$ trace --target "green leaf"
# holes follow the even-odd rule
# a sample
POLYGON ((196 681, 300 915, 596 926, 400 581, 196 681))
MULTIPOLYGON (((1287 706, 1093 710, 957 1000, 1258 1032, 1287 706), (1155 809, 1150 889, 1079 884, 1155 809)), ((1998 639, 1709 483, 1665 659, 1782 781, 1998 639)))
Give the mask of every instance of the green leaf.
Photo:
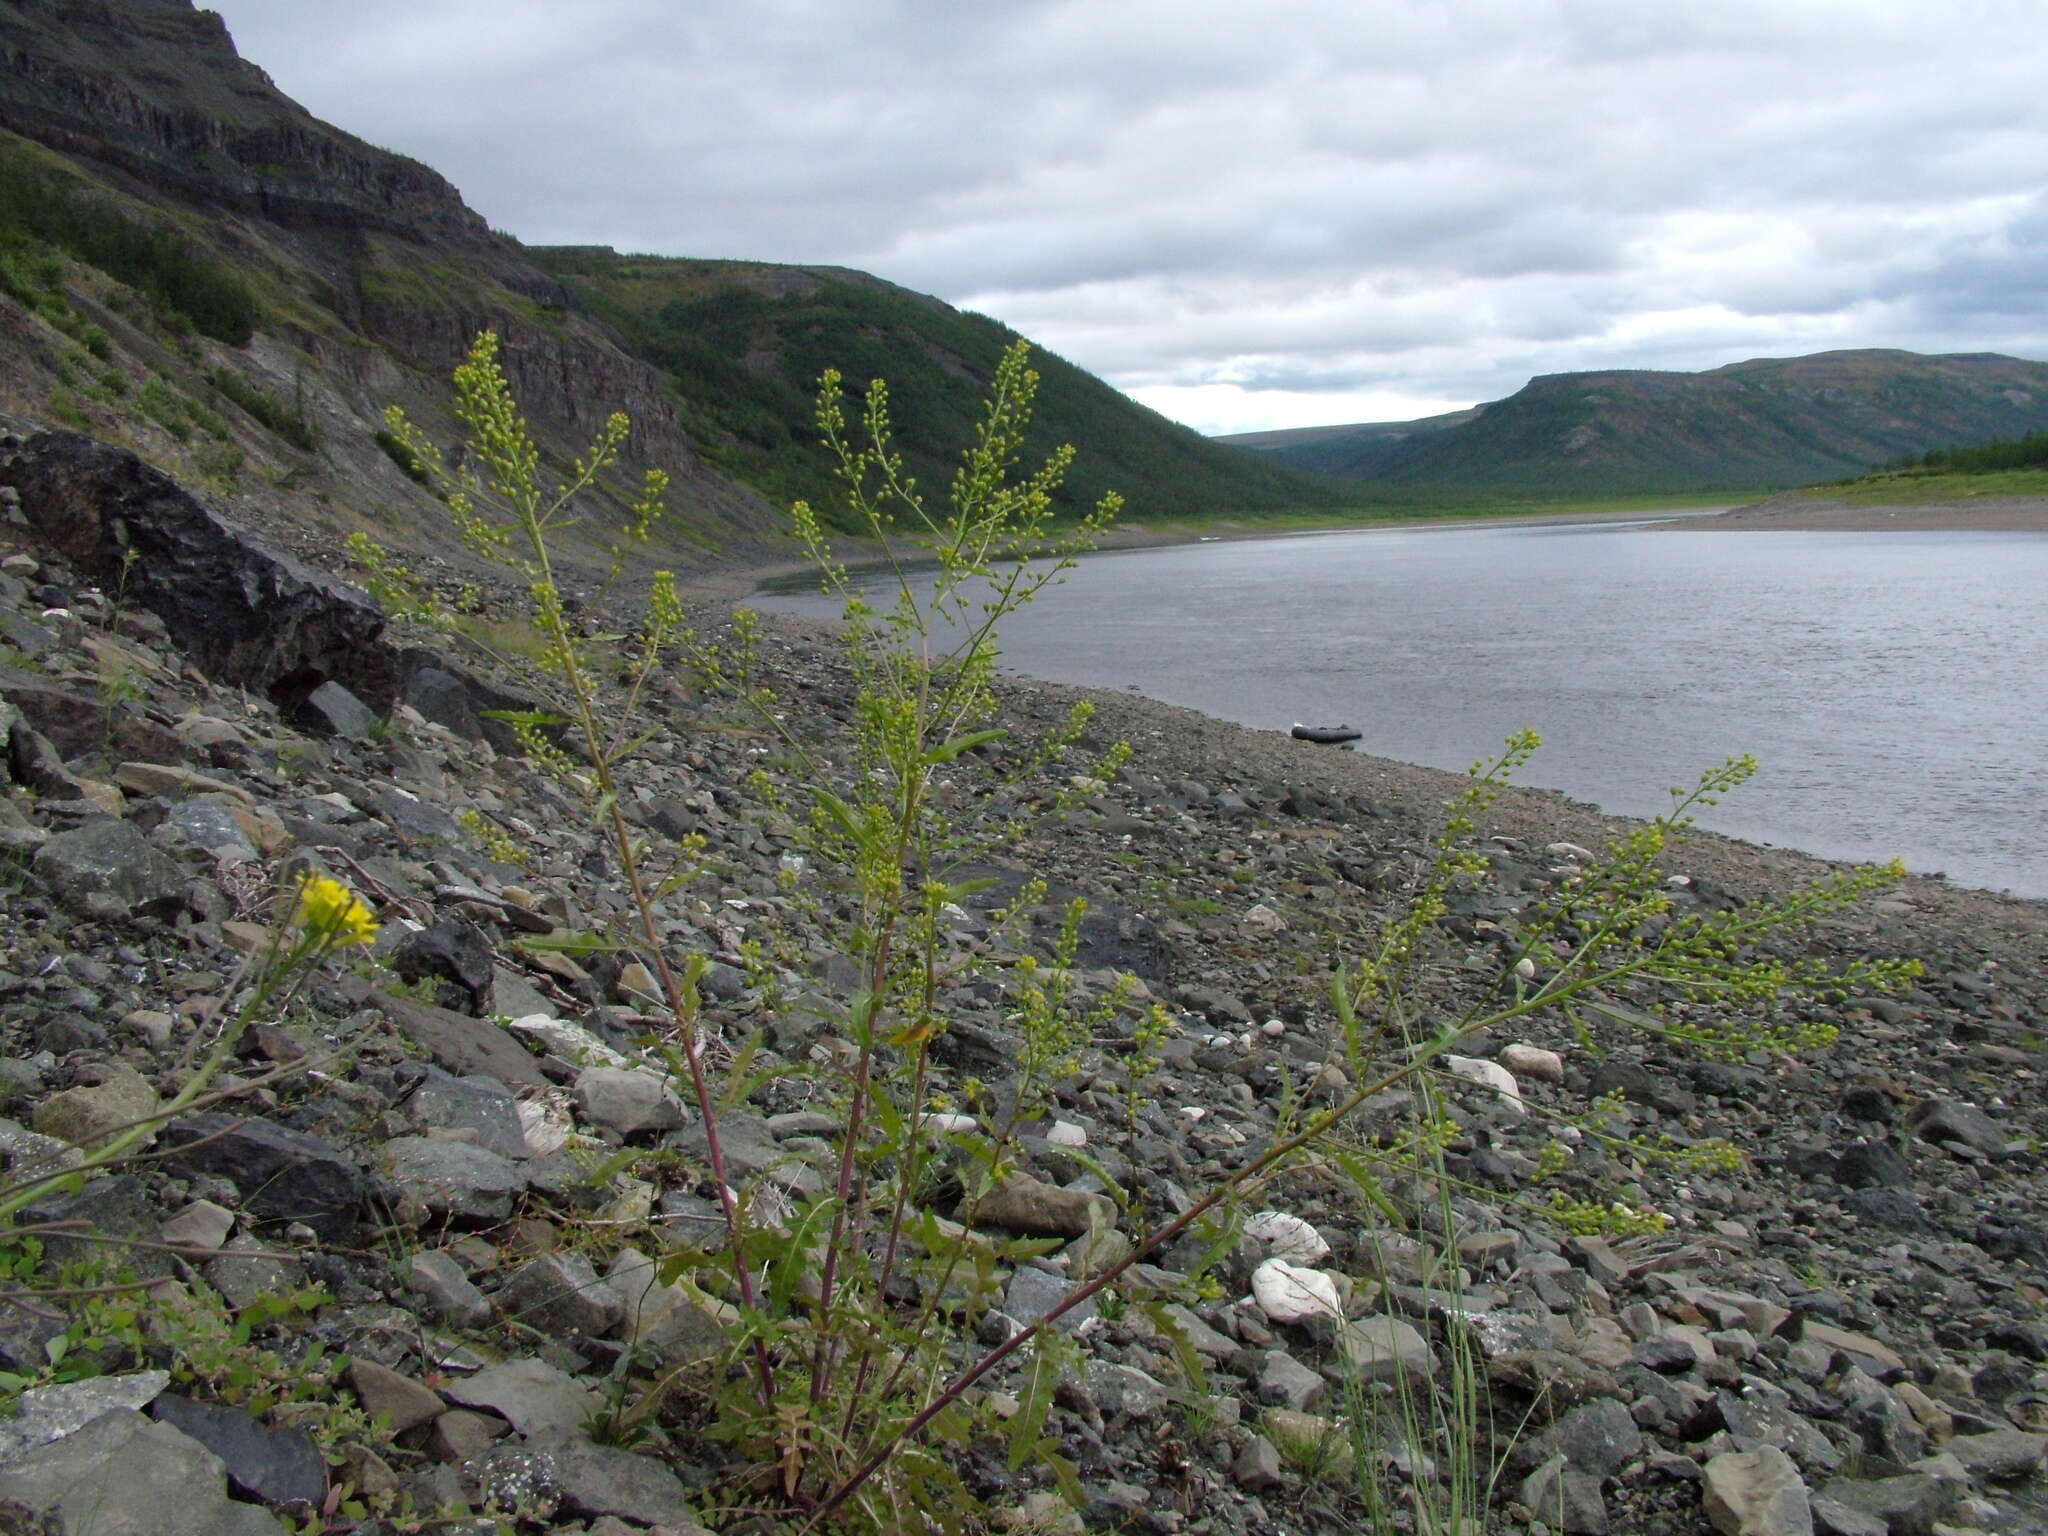
POLYGON ((582 931, 563 931, 547 935, 525 936, 513 941, 516 948, 532 951, 546 951, 567 953, 573 956, 623 952, 628 946, 604 939, 598 934, 582 931))
POLYGON ((994 887, 999 883, 992 877, 978 877, 944 885, 941 895, 941 903, 959 904, 971 896, 994 887))
POLYGON ((1394 1226, 1399 1227, 1404 1223, 1399 1210, 1384 1192, 1378 1178, 1360 1157, 1346 1149, 1329 1144, 1322 1149, 1349 1177, 1359 1192, 1394 1226))
POLYGON ((925 756, 926 765, 934 765, 955 760, 964 752, 1002 737, 1008 733, 1004 728, 991 728, 960 736, 931 749, 925 756))
POLYGON ((1009 1471, 1015 1472, 1041 1449, 1039 1438, 1049 1412, 1058 1375, 1058 1367, 1049 1335, 1042 1333, 1034 1340, 1033 1359, 1026 1375, 1017 1413, 1012 1418, 1009 1435, 1008 1458, 1009 1471))
POLYGON ((1164 1302, 1153 1300, 1143 1304, 1140 1309, 1167 1340, 1184 1380, 1192 1387, 1201 1389, 1206 1381, 1206 1370, 1200 1354, 1194 1347, 1187 1328, 1169 1313, 1164 1302))
POLYGON ((567 717, 543 711, 483 710, 477 712, 481 718, 499 720, 516 727, 522 725, 539 729, 567 726, 572 723, 567 717))

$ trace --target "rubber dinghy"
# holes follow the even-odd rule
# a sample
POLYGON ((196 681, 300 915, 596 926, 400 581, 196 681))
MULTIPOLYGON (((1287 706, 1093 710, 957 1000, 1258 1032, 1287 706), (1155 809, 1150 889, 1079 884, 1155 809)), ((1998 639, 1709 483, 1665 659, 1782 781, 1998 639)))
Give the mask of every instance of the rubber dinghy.
POLYGON ((1293 725, 1291 734, 1294 738, 1320 744, 1343 744, 1358 741, 1362 736, 1362 732, 1347 725, 1327 726, 1310 726, 1298 722, 1293 725))

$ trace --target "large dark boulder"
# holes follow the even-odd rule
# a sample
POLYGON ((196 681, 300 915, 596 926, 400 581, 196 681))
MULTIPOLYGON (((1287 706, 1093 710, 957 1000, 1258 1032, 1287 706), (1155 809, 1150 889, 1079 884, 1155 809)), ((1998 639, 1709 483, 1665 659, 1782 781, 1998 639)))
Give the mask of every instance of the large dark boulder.
POLYGON ((368 597, 230 524, 166 475, 125 450, 70 432, 42 432, 0 464, 0 484, 14 486, 32 533, 93 583, 161 617, 178 646, 216 677, 263 693, 291 713, 321 684, 334 679, 379 710, 389 709, 399 688, 395 651, 382 640, 385 618, 368 597))

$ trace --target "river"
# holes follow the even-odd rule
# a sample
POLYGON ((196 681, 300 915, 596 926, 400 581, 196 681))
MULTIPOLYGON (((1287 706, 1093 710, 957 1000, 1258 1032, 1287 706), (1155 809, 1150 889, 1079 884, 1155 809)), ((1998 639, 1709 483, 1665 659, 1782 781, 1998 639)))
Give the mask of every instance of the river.
MULTIPOLYGON (((1841 859, 1891 858, 1960 883, 2048 898, 2048 533, 1707 532, 1608 521, 1373 529, 1096 554, 1005 626, 1004 668, 1057 681, 1127 689, 1257 727, 1346 723, 1363 730, 1362 750, 1398 760, 1461 769, 1523 725, 1538 729, 1546 744, 1522 778, 1624 814, 1650 814, 1666 804, 1665 789, 1736 753, 1754 753, 1763 771, 1700 821, 1727 834, 1841 859)), ((818 597, 762 597, 761 607, 832 613, 818 597)))

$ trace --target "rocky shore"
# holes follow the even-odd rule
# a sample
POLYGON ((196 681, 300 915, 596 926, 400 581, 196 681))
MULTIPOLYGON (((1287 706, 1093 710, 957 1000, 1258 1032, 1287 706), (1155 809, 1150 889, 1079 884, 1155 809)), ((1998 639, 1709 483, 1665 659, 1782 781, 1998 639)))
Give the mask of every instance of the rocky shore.
POLYGON ((1784 493, 1712 516, 1669 525, 1693 531, 1737 530, 1855 532, 2041 532, 2048 531, 2048 497, 1982 497, 1963 502, 1885 505, 1851 504, 1809 490, 1784 493))
MULTIPOLYGON (((714 1207, 696 1119, 649 1057, 646 978, 631 957, 528 946, 617 913, 617 877, 584 812, 514 752, 486 711, 529 696, 532 683, 442 642, 393 643, 358 596, 184 505, 161 477, 94 477, 45 441, 0 445, 0 1182, 75 1163, 183 1088, 293 859, 330 872, 376 908, 378 942, 247 1035, 223 1102, 158 1127, 149 1154, 42 1196, 19 1215, 0 1275, 0 1368, 24 1388, 0 1424, 0 1530, 49 1533, 382 1532, 687 1532, 729 1524, 729 1468, 681 1406, 628 1437, 605 1429, 619 1387, 724 1359, 731 1321, 709 1293, 655 1279, 654 1260, 702 1240, 714 1207), (118 561, 165 516, 211 590, 254 594, 231 613, 118 561)), ((1903 997, 1848 997, 1779 1018, 1840 1029, 1826 1050, 1713 1061, 1608 1018, 1468 1041, 1442 1084, 1454 1123, 1442 1177, 1393 1183, 1394 1220, 1306 1172, 1280 1181, 1203 1288, 1176 1244, 1080 1313, 1047 1430, 1079 1470, 1083 1507, 1066 1510, 1040 1467, 1009 1473, 993 1435, 961 1450, 959 1473, 1005 1528, 1262 1536, 1371 1529, 1361 1488, 1377 1473, 1401 1504, 1449 1463, 1449 1447, 1381 1420, 1349 1433, 1360 1406, 1428 1398, 1470 1361, 1490 1401, 1483 1450, 1500 1461, 1484 1531, 1825 1536, 2048 1532, 2048 1219, 2043 1219, 2048 907, 1911 878, 1808 936, 1806 958, 1912 957, 1925 973, 1903 997), (1633 1236, 1578 1235, 1559 1223, 1550 1192, 1662 1215, 1633 1236), (1138 1301, 1159 1297, 1204 1367, 1192 1381, 1138 1301)), ((1103 1227, 1089 1159, 1168 1213, 1258 1154, 1287 1102, 1341 1092, 1327 976, 1406 906, 1456 776, 1290 741, 1123 694, 1097 693, 1083 751, 1129 742, 1129 765, 982 867, 997 885, 952 916, 948 944, 997 968, 946 993, 938 1091, 1014 1071, 1012 958, 1048 958, 1065 902, 1087 899, 1072 979, 1087 998, 1129 973, 1172 1022, 1134 1122, 1127 1109, 1128 1022, 1089 1043, 986 1224, 1069 1239, 1059 1252, 1000 1274, 1001 1302, 952 1345, 1035 1319, 1136 1233, 1128 1214, 1103 1227), (1036 876, 1048 889, 1023 931, 997 934, 986 911, 1036 876)), ((847 963, 807 914, 832 880, 756 784, 788 773, 771 741, 675 675, 652 698, 625 805, 649 840, 704 839, 705 874, 659 903, 665 944, 704 956, 707 1015, 719 1038, 798 1070, 840 1048, 820 1016, 786 1000, 846 988, 847 963)), ((1501 976, 1504 936, 1627 825, 1549 793, 1515 792, 1473 834, 1487 869, 1438 925, 1422 1005, 1446 1013, 1501 976)), ((834 1127, 795 1075, 768 1079, 725 1122, 736 1179, 800 1200, 835 1156, 834 1127)), ((852 683, 828 631, 777 622, 762 641, 760 676, 825 762, 842 762, 852 683)), ((1679 908, 1765 902, 1829 866, 1699 833, 1668 861, 1679 908)), ((1064 717, 1078 690, 1007 680, 1003 722, 1024 735, 1064 717)), ((1413 1125, 1398 1094, 1360 1112, 1363 1150, 1413 1125)), ((1013 1371, 974 1394, 988 1425, 1017 1410, 1013 1371)), ((1067 762, 1024 781, 1027 801, 1072 788, 1067 762)))

